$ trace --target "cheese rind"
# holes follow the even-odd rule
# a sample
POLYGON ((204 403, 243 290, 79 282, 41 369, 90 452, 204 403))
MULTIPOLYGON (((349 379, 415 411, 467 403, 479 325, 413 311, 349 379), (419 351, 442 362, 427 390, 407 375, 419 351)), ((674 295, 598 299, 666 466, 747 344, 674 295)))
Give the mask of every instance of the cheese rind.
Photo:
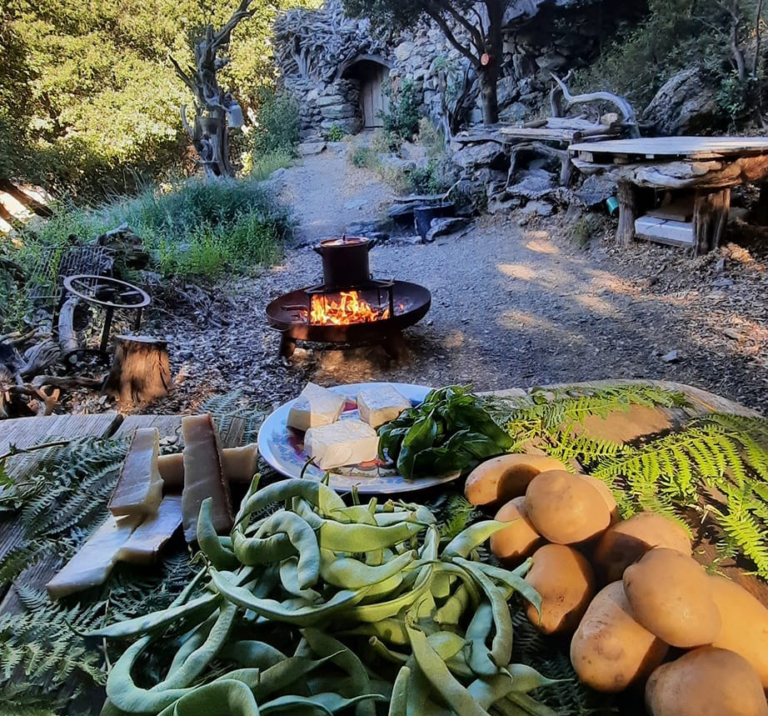
POLYGON ((124 561, 139 564, 148 564, 156 561, 162 547, 171 539, 182 523, 182 497, 178 495, 170 495, 163 498, 156 515, 146 518, 133 532, 125 543, 120 549, 117 556, 118 561, 124 561))
POLYGON ((345 398, 341 395, 312 383, 308 383, 289 411, 287 422, 288 426, 300 431, 306 431, 310 428, 329 425, 335 423, 339 418, 346 402, 345 398))
POLYGON ((105 582, 118 558, 118 553, 142 520, 142 516, 137 515, 117 518, 111 514, 108 519, 92 534, 75 555, 47 584, 46 588, 51 599, 58 599, 101 584, 105 582))
POLYGON ((133 515, 151 515, 156 513, 162 498, 162 490, 163 482, 158 469, 159 435, 157 428, 138 428, 135 433, 128 453, 122 467, 118 481, 108 506, 110 511, 114 516, 133 515))
POLYGON ((377 457, 378 449, 378 437, 374 429, 368 424, 358 420, 349 419, 339 421, 331 425, 310 428, 305 435, 304 448, 308 455, 315 459, 316 464, 322 469, 326 470, 347 465, 352 465, 373 460, 377 457))
POLYGON ((396 419, 404 410, 412 407, 409 399, 404 396, 391 385, 364 388, 358 393, 357 400, 358 410, 362 420, 375 428, 396 419))
POLYGON ((206 414, 201 416, 187 416, 182 418, 182 433, 185 447, 183 451, 184 473, 184 487, 182 497, 182 508, 184 535, 188 543, 195 542, 197 534, 197 522, 201 504, 208 497, 212 498, 212 519, 214 527, 219 534, 229 533, 234 523, 228 482, 224 479, 217 434, 211 416, 206 414))

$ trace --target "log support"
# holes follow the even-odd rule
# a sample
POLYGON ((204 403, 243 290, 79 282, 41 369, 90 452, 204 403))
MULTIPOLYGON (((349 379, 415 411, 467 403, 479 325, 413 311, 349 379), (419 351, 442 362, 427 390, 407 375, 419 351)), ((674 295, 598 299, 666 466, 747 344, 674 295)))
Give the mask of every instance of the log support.
POLYGON ((730 188, 713 191, 697 191, 694 205, 693 228, 693 243, 694 255, 698 256, 718 248, 725 230, 727 223, 730 206, 730 198, 731 192, 730 188))
POLYGON ((754 210, 754 222, 761 226, 768 226, 768 184, 762 183, 760 186, 760 190, 759 199, 754 210))
POLYGON ((619 218, 619 225, 617 231, 617 241, 622 245, 629 245, 635 237, 635 224, 638 214, 638 202, 637 189, 632 183, 624 181, 618 181, 618 187, 617 196, 620 211, 619 218))

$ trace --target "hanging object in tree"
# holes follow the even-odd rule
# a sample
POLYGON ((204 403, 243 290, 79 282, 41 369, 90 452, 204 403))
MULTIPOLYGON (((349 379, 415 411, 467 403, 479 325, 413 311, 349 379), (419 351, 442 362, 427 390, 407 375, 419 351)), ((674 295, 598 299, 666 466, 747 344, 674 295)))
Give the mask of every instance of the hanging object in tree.
POLYGON ((194 47, 195 65, 184 70, 174 58, 170 58, 177 74, 193 93, 195 113, 193 121, 187 115, 186 106, 181 107, 181 117, 199 157, 207 179, 230 177, 235 175, 230 156, 228 129, 241 127, 243 123, 243 113, 239 104, 218 85, 217 72, 229 63, 229 58, 218 56, 228 48, 232 32, 240 21, 251 17, 255 11, 248 9, 253 0, 241 0, 240 5, 226 24, 216 32, 211 24, 206 27, 204 36, 194 47))

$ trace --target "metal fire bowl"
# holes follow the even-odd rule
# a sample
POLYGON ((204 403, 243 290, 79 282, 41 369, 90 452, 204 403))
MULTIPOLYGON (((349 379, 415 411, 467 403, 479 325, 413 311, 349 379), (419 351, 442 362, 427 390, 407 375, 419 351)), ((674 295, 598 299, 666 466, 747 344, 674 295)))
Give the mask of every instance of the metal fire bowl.
POLYGON ((402 302, 409 307, 406 311, 391 318, 374 322, 343 325, 312 325, 296 320, 296 306, 309 306, 309 297, 304 288, 283 295, 271 302, 265 309, 269 325, 296 340, 335 343, 353 343, 379 340, 415 324, 425 316, 431 307, 431 292, 423 286, 403 281, 395 281, 393 286, 395 307, 402 302))

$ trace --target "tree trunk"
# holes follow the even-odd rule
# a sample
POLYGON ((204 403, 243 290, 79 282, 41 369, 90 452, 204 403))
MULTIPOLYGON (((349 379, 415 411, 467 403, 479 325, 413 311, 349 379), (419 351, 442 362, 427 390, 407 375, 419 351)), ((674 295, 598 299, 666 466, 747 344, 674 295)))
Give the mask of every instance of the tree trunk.
POLYGON ((494 64, 478 68, 483 114, 483 122, 485 126, 492 126, 498 122, 498 103, 497 94, 498 68, 494 64))
POLYGON ((146 337, 136 336, 116 336, 113 363, 104 385, 103 392, 117 398, 123 404, 146 403, 168 394, 170 387, 170 369, 166 342, 146 337))

